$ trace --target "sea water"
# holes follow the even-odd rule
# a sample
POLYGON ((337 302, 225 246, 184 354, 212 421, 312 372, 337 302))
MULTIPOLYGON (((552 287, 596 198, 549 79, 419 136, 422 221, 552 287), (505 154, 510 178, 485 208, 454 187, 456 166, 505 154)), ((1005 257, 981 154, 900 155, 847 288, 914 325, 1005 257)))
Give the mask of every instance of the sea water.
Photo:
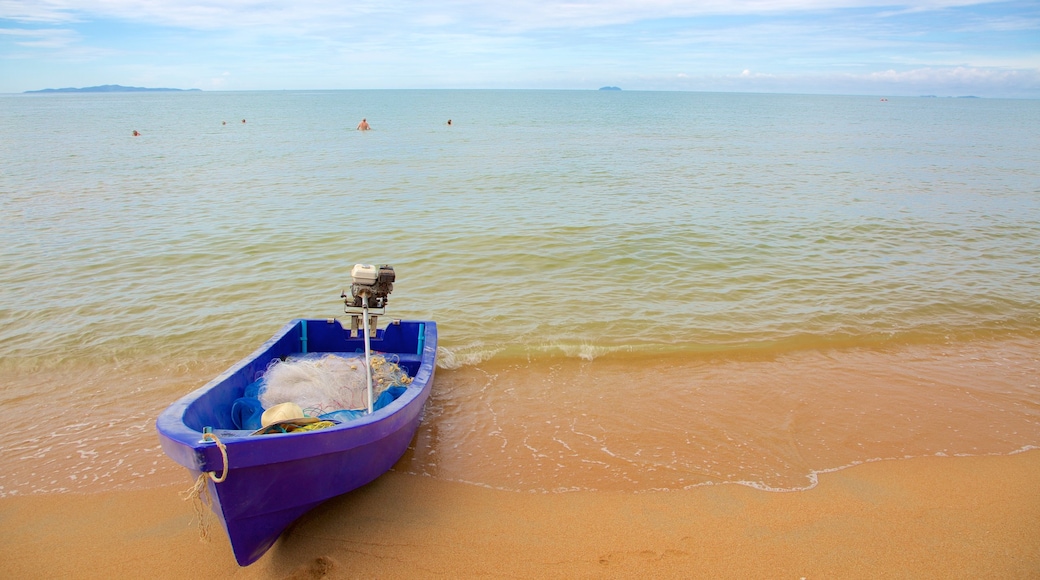
POLYGON ((393 264, 398 275, 388 314, 439 322, 439 368, 423 426, 396 470, 519 492, 606 490, 640 492, 728 482, 786 491, 811 487, 818 473, 868 461, 928 455, 1008 454, 1040 445, 1040 100, 1014 100, 594 91, 314 91, 0 96, 0 422, 0 496, 189 482, 185 471, 162 454, 153 427, 158 412, 252 351, 292 317, 337 317, 353 263, 393 264), (363 117, 373 130, 354 130, 363 117))

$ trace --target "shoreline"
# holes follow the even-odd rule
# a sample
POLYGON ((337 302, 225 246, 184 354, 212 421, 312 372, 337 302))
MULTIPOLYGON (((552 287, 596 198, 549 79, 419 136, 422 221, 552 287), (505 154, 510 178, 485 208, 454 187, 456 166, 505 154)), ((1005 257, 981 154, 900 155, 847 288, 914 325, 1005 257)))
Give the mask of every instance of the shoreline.
POLYGON ((501 491, 392 471, 364 488, 331 500, 296 521, 263 558, 248 568, 237 567, 223 531, 209 514, 210 538, 200 541, 190 506, 179 496, 189 485, 91 494, 53 494, 0 498, 0 520, 7 528, 0 555, 7 573, 20 578, 68 577, 98 578, 130 573, 149 577, 308 578, 433 576, 472 577, 749 577, 800 578, 888 576, 921 578, 982 577, 1025 578, 1040 575, 1040 449, 1001 456, 929 457, 871 462, 820 475, 815 488, 794 492, 769 492, 729 483, 661 493, 589 492, 538 494, 501 491))
MULTIPOLYGON (((638 358, 497 360, 455 369, 441 368, 416 438, 397 471, 521 492, 679 490, 703 484, 748 482, 764 489, 804 489, 816 473, 878 459, 1003 454, 1038 445, 1040 430, 1036 412, 1037 341, 1001 341, 883 351, 863 349, 793 353, 766 360, 685 361, 670 357, 638 358)), ((0 444, 0 498, 54 492, 91 493, 177 483, 182 469, 163 454, 154 435, 155 418, 165 407, 228 369, 227 358, 193 360, 183 364, 143 356, 110 364, 13 373, 7 380, 0 417, 15 436, 0 444), (40 417, 47 417, 48 429, 39 429, 40 417)))

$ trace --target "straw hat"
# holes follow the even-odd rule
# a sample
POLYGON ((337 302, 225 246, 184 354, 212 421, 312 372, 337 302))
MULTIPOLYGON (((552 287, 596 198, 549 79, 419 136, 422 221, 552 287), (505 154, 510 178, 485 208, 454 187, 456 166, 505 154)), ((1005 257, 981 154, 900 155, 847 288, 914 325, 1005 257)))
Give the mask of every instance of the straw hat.
POLYGON ((296 419, 305 418, 303 410, 298 404, 291 402, 287 402, 275 405, 263 412, 261 419, 261 423, 263 427, 267 427, 275 423, 296 419))

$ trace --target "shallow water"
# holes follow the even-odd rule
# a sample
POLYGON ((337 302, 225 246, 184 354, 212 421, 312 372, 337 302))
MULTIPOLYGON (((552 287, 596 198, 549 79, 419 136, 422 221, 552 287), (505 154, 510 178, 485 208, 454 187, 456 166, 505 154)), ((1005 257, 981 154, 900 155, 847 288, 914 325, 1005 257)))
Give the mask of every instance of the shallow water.
POLYGON ((741 482, 774 490, 811 486, 815 473, 873 459, 935 454, 1008 453, 1040 444, 1040 406, 1036 356, 1040 326, 1040 139, 1040 101, 674 93, 514 91, 340 91, 105 95, 0 96, 0 246, 0 347, 0 417, 19 437, 0 444, 0 495, 168 482, 184 476, 158 449, 152 422, 162 408, 247 354, 291 317, 334 316, 354 262, 391 263, 399 273, 389 310, 395 317, 436 319, 441 331, 440 369, 424 426, 399 470, 518 491, 673 489, 710 483, 741 482), (352 130, 363 115, 375 128, 366 134, 352 130))
POLYGON ((888 351, 867 349, 807 350, 768 357, 626 357, 589 361, 571 358, 524 360, 471 366, 440 379, 416 446, 397 469, 515 491, 613 490, 630 491, 666 490, 733 481, 767 490, 797 490, 814 486, 817 473, 868 461, 932 455, 1000 454, 1036 445, 1038 432, 1037 377, 1040 371, 1035 341, 1003 341, 942 346, 917 346, 888 351))

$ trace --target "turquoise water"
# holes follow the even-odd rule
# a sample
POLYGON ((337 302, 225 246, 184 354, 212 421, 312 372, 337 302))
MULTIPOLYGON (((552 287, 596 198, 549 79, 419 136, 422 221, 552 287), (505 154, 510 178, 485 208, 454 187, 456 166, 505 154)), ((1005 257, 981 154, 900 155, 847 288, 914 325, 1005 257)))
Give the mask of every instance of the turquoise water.
MULTIPOLYGON (((806 475, 864 460, 934 453, 1004 453, 1040 443, 1036 352, 1040 311, 1040 101, 581 91, 333 91, 0 96, 0 277, 1 417, 27 427, 31 417, 53 416, 54 435, 0 445, 6 457, 33 458, 61 474, 45 486, 31 467, 0 478, 0 493, 76 489, 96 464, 108 465, 101 483, 114 481, 122 442, 147 438, 158 409, 246 354, 292 317, 336 315, 353 263, 390 263, 398 273, 389 311, 395 317, 437 319, 441 330, 440 376, 424 434, 401 469, 506 489, 654 489, 730 481, 784 489, 801 487, 806 475), (869 386, 882 368, 905 378, 877 383, 891 404, 931 405, 937 383, 951 390, 948 414, 988 395, 992 416, 1015 424, 991 442, 990 417, 965 416, 961 422, 913 421, 927 433, 895 434, 886 449, 797 461, 773 451, 780 477, 749 473, 744 458, 715 475, 689 471, 705 457, 673 448, 676 433, 702 425, 689 400, 660 436, 625 457, 659 446, 683 475, 665 482, 606 466, 591 478, 573 477, 605 447, 594 441, 562 468, 543 468, 525 423, 545 410, 532 380, 571 387, 555 405, 580 415, 576 392, 609 385, 640 403, 611 399, 595 411, 605 422, 595 427, 621 433, 620 424, 658 425, 662 408, 675 404, 626 391, 632 369, 671 368, 668 382, 693 397, 715 371, 731 373, 711 384, 750 384, 749 390, 725 389, 731 407, 714 400, 715 413, 775 434, 785 423, 764 407, 748 418, 745 393, 760 392, 793 367, 794 406, 834 396, 847 381, 869 386), (503 426, 482 422, 490 416, 517 427, 504 444, 531 483, 497 480, 502 461, 486 448, 503 426), (462 448, 481 459, 468 463, 443 460, 445 450, 462 448), (84 446, 81 429, 100 425, 109 433, 84 446), (933 430, 986 434, 934 440, 933 430), (960 357, 955 365, 917 370, 947 356, 960 357), (987 370, 946 376, 958 364, 987 370), (801 391, 796 377, 826 377, 801 391), (353 130, 363 116, 374 130, 353 130), (541 376, 556 367, 568 377, 541 376), (575 378, 595 375, 592 387, 575 378)), ((133 477, 154 478, 168 467, 151 439, 138 445, 133 477)), ((876 416, 834 437, 869 438, 876 416)), ((562 445, 574 451, 590 432, 573 425, 562 445)), ((866 401, 852 397, 831 410, 856 409, 866 401)), ((762 433, 740 435, 754 448, 762 433)))

